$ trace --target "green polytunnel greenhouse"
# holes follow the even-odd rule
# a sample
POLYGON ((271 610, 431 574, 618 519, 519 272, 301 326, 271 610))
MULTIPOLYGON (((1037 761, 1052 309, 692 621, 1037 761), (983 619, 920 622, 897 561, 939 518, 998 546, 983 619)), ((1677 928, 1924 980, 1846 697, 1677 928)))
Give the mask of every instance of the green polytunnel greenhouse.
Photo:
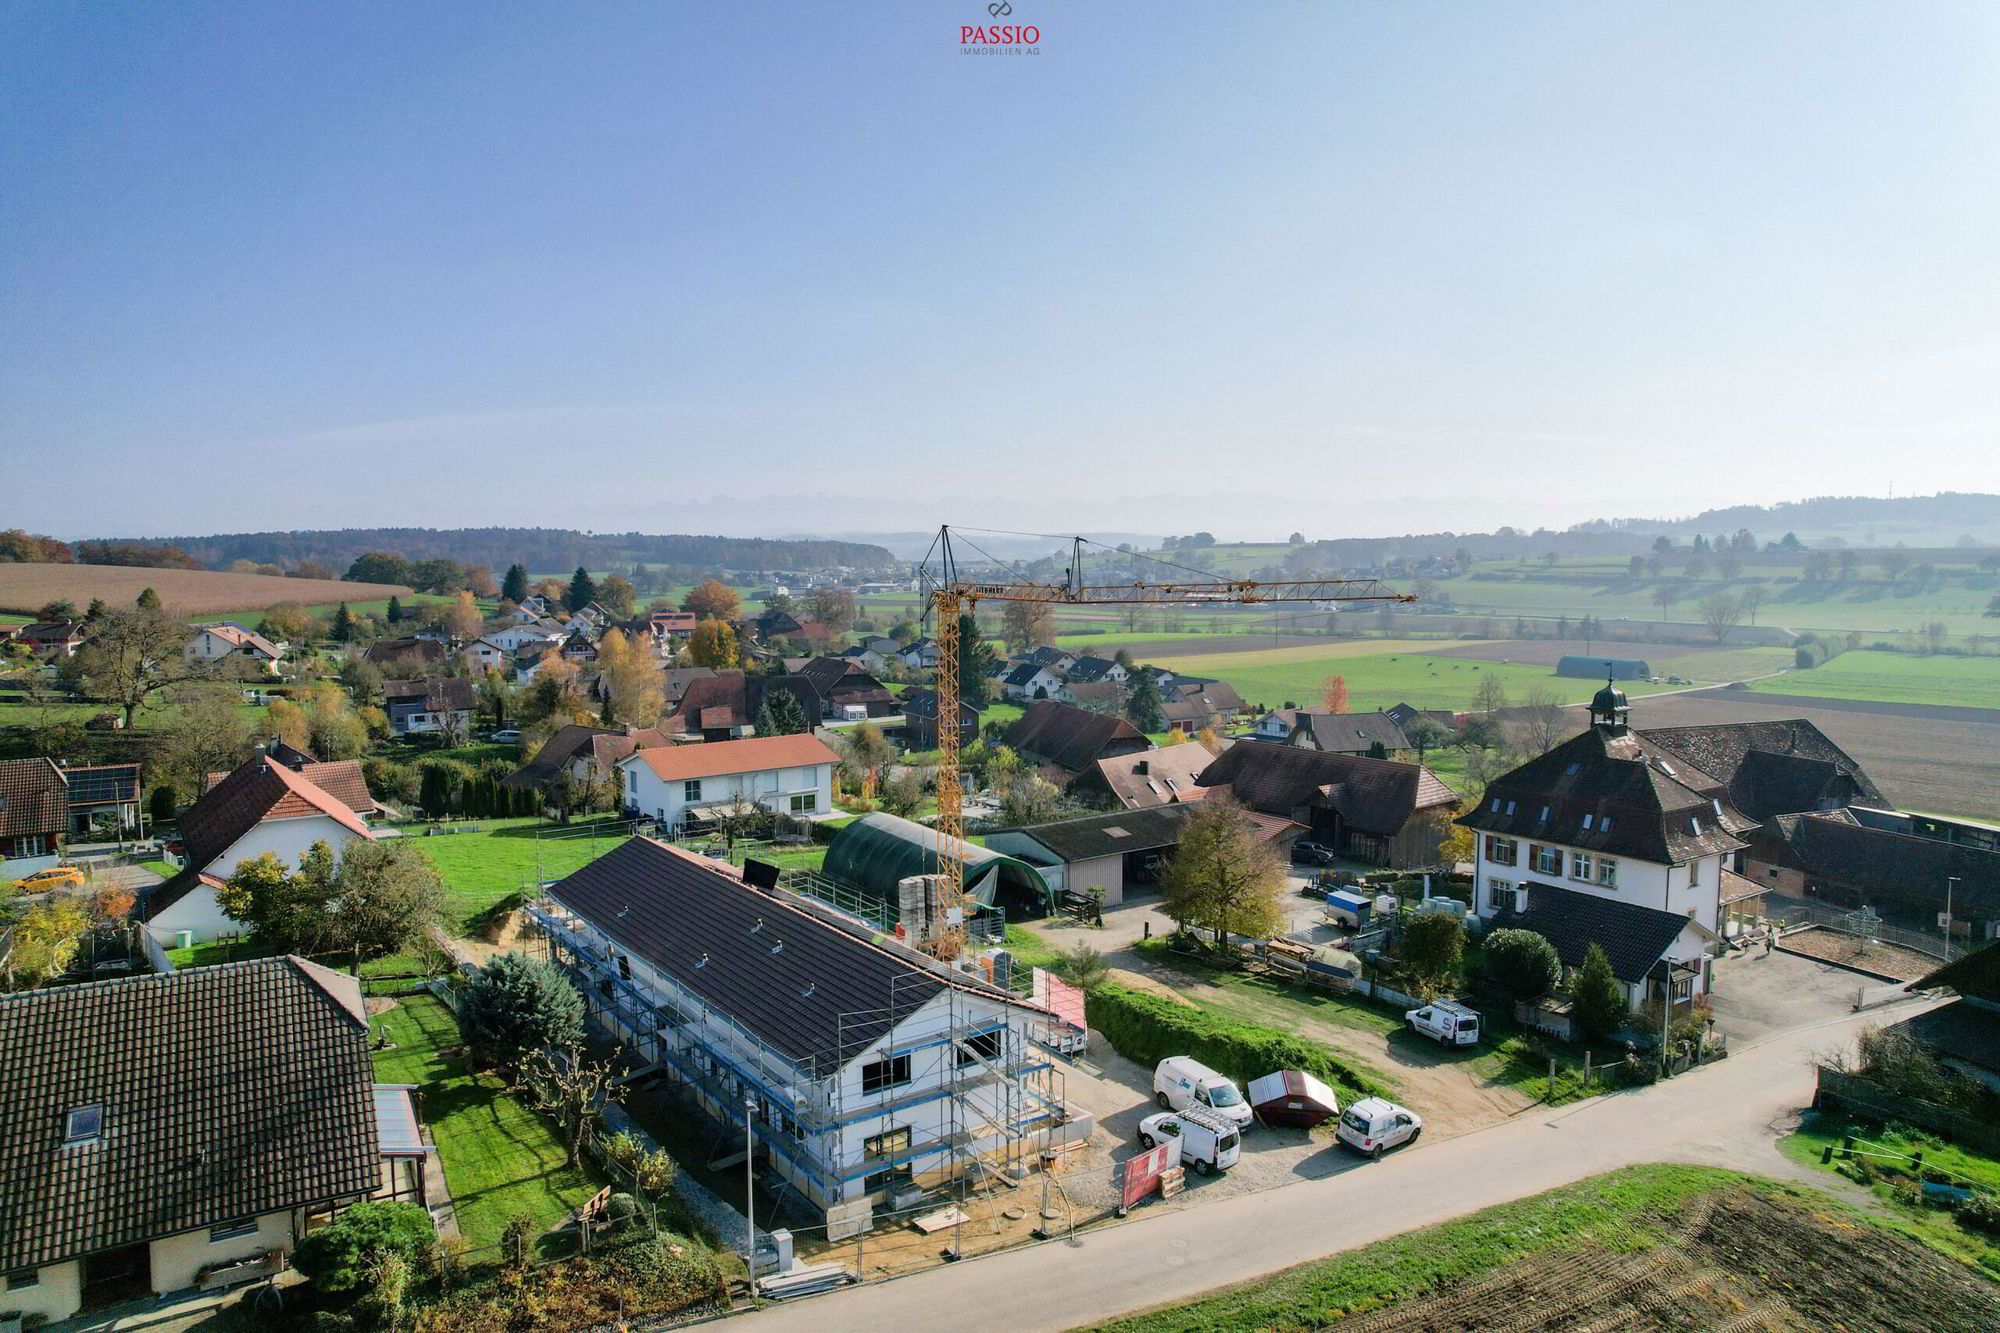
MULTIPOLYGON (((924 825, 882 812, 863 816, 837 831, 828 848, 822 873, 844 885, 889 904, 893 912, 901 879, 937 872, 936 833, 924 825)), ((968 898, 986 907, 1000 906, 1010 918, 1037 917, 1051 913, 1055 908, 1054 894, 1034 865, 974 844, 964 845, 965 887, 968 898)))

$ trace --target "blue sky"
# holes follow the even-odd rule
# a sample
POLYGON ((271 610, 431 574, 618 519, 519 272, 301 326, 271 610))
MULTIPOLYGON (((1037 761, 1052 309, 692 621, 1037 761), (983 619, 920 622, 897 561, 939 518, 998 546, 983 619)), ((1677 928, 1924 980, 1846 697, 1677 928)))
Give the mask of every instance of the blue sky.
POLYGON ((0 521, 75 536, 398 523, 845 531, 980 521, 1006 526, 1327 536, 1657 514, 1820 493, 2000 489, 2000 11, 1994 4, 1013 4, 1042 33, 1039 55, 964 55, 956 38, 984 3, 916 4, 9 4, 0 17, 0 521))

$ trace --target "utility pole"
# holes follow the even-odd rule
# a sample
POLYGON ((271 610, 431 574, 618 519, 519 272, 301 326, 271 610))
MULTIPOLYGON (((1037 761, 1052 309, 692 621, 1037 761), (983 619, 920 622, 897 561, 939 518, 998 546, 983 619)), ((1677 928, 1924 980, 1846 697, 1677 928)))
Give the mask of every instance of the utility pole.
POLYGON ((745 1211, 747 1231, 746 1257, 753 1297, 755 1290, 756 1229, 754 1219, 754 1128, 753 1119, 756 1108, 755 1098, 746 1096, 744 1104, 746 1139, 745 1165, 746 1175, 746 1207, 745 1211))
POLYGON ((1955 886, 1960 881, 1958 876, 1948 876, 1947 881, 1947 902, 1944 920, 1944 929, 1947 961, 1950 961, 1952 942, 1953 903, 1955 886))

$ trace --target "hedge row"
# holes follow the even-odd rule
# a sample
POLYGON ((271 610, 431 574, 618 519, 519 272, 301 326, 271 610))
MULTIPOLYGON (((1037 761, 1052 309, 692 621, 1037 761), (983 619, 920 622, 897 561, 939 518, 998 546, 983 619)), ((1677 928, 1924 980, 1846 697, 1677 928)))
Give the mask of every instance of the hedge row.
POLYGON ((1293 1069, 1311 1073, 1354 1094, 1384 1095, 1387 1089, 1351 1067, 1327 1046, 1273 1028, 1240 1022, 1141 991, 1107 983, 1088 992, 1087 1019, 1125 1057, 1148 1068, 1171 1056, 1189 1056, 1231 1077, 1245 1082, 1276 1070, 1293 1069))
POLYGON ((1813 635, 1801 636, 1795 646, 1795 666, 1799 669, 1808 669, 1818 666, 1846 651, 1844 642, 1835 640, 1821 639, 1813 635))

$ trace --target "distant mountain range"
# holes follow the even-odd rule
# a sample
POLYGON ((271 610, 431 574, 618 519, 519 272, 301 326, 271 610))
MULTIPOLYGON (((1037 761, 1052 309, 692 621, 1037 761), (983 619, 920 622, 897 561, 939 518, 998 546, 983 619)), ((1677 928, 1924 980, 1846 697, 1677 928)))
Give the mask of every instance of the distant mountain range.
POLYGON ((225 568, 237 559, 292 568, 310 558, 342 573, 357 556, 370 551, 392 552, 413 560, 444 558, 468 565, 485 565, 498 574, 517 561, 534 573, 558 573, 580 567, 602 570, 641 564, 712 570, 796 570, 844 566, 870 570, 898 568, 902 563, 883 546, 859 542, 813 539, 781 540, 717 536, 589 533, 566 529, 492 527, 459 529, 377 528, 279 531, 134 539, 132 545, 181 548, 206 568, 225 568))

